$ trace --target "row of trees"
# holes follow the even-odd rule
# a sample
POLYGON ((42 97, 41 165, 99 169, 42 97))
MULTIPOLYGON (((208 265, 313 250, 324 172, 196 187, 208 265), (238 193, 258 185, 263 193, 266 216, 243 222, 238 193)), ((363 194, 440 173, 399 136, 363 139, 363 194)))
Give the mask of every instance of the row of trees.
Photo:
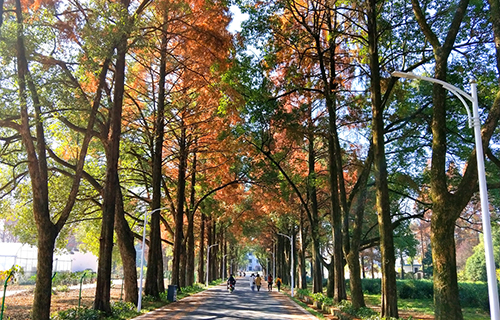
MULTIPOLYGON (((455 238, 457 221, 474 222, 477 214, 477 173, 472 131, 466 129, 468 120, 461 102, 448 98, 447 91, 439 85, 399 82, 389 74, 394 70, 414 71, 466 87, 469 76, 478 81, 483 124, 482 139, 489 162, 487 166, 490 189, 496 188, 498 126, 500 99, 498 71, 500 67, 498 1, 344 1, 298 0, 293 1, 240 1, 241 9, 250 16, 243 26, 239 57, 242 74, 238 77, 248 81, 241 92, 247 98, 245 139, 266 157, 266 163, 276 170, 267 174, 280 199, 287 199, 285 208, 266 206, 273 213, 287 217, 284 225, 269 223, 269 228, 298 237, 298 276, 305 275, 305 258, 312 260, 313 292, 322 292, 322 266, 328 267, 330 276, 327 292, 337 301, 346 299, 343 265, 349 266, 352 305, 357 308, 365 305, 360 280, 359 251, 374 245, 380 245, 382 272, 382 317, 398 317, 395 267, 396 251, 410 247, 404 241, 409 219, 429 218, 434 274, 435 319, 463 319, 458 296, 455 238), (257 48, 252 54, 248 52, 249 45, 257 48)), ((277 236, 273 241, 286 241, 277 236)), ((264 244, 270 249, 274 243, 264 244)))
POLYGON ((151 214, 148 235, 148 266, 144 293, 158 298, 164 287, 163 251, 166 245, 173 249, 172 283, 181 287, 193 284, 197 264, 199 280, 204 279, 205 246, 217 243, 210 272, 211 279, 221 275, 215 257, 225 256, 237 266, 240 248, 226 244, 236 242, 236 237, 228 231, 229 224, 246 210, 240 203, 245 190, 241 184, 245 171, 239 159, 245 152, 241 142, 227 133, 238 118, 233 100, 237 100, 237 94, 221 80, 230 64, 232 35, 227 31, 230 18, 226 3, 214 1, 56 1, 19 1, 1 1, 0 8, 1 103, 0 112, 1 204, 4 218, 16 220, 15 232, 23 241, 38 245, 37 277, 32 316, 37 319, 49 319, 54 249, 63 246, 71 234, 99 255, 98 275, 94 308, 110 314, 110 281, 115 240, 120 253, 125 281, 125 300, 137 303, 138 295, 135 238, 140 238, 145 216, 151 214), (232 192, 217 192, 229 187, 232 192))

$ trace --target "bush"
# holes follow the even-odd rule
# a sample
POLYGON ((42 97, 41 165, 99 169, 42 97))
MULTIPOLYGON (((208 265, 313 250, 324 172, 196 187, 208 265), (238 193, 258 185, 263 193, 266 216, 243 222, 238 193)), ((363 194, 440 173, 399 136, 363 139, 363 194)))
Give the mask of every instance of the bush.
POLYGON ((297 292, 297 294, 304 296, 310 296, 311 294, 311 292, 309 290, 305 289, 298 289, 297 292))
POLYGON ((66 285, 60 285, 56 287, 55 291, 60 292, 67 292, 69 291, 69 287, 66 285))
POLYGON ((55 275, 52 281, 53 286, 66 285, 75 285, 78 283, 79 279, 76 273, 72 273, 68 271, 58 271, 55 275))
POLYGON ((487 283, 481 282, 472 283, 470 282, 459 282, 459 292, 460 302, 462 307, 477 307, 483 309, 481 310, 489 311, 489 299, 488 292, 487 283))
POLYGON ((398 297, 402 299, 429 299, 433 298, 433 282, 426 280, 398 280, 397 285, 398 297))
POLYGON ((126 319, 130 319, 128 318, 141 314, 136 311, 136 307, 133 303, 129 302, 120 301, 116 301, 111 304, 112 312, 114 317, 116 317, 126 319))
POLYGON ((85 308, 78 308, 76 307, 71 309, 60 311, 55 315, 51 317, 51 320, 99 320, 101 316, 100 312, 96 310, 85 308))
POLYGON ((381 292, 381 279, 362 279, 362 282, 363 292, 370 294, 380 294, 381 292))

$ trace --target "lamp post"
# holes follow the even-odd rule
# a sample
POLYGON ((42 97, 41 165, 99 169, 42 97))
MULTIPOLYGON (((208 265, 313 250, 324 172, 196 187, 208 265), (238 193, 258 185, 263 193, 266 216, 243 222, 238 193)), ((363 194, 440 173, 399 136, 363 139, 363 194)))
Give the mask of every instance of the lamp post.
POLYGON ((481 136, 481 125, 479 117, 477 90, 477 85, 473 80, 471 83, 471 95, 456 87, 444 81, 432 78, 421 76, 411 73, 395 71, 391 76, 404 78, 421 80, 439 84, 459 98, 467 111, 470 126, 474 128, 474 134, 476 151, 480 198, 481 203, 482 219, 483 234, 485 250, 486 263, 488 286, 490 310, 491 319, 500 319, 500 313, 495 264, 493 252, 489 207, 483 151, 481 136), (472 104, 472 116, 469 107, 465 99, 469 100, 472 104))
POLYGON ((287 235, 281 233, 277 233, 280 235, 285 237, 289 239, 291 244, 291 265, 290 269, 291 275, 291 297, 294 297, 294 253, 293 238, 287 235))
POLYGON ((141 311, 142 301, 142 288, 143 276, 144 256, 145 243, 146 233, 147 219, 148 215, 153 214, 154 212, 162 210, 168 208, 166 207, 161 207, 145 213, 144 219, 143 230, 142 248, 141 255, 141 260, 140 281, 140 285, 138 295, 137 311, 139 312, 141 311))
POLYGON ((206 270, 206 287, 208 287, 209 275, 209 260, 210 248, 218 245, 216 242, 215 244, 209 245, 207 249, 207 253, 206 270))

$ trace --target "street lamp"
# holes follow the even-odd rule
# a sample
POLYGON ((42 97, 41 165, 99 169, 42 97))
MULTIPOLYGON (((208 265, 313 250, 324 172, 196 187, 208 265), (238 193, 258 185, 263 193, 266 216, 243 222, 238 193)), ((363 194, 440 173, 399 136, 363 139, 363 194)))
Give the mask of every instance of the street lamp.
POLYGON ((140 279, 140 283, 138 299, 137 310, 139 312, 141 311, 142 299, 142 290, 143 276, 144 256, 145 243, 146 233, 147 219, 148 215, 153 214, 154 212, 162 210, 168 208, 166 207, 161 207, 145 213, 144 219, 143 230, 142 248, 141 255, 141 262, 140 279))
POLYGON ((218 245, 216 242, 215 244, 209 245, 207 249, 207 253, 206 270, 206 287, 208 287, 209 275, 209 260, 210 248, 218 245))
POLYGON ((285 237, 289 239, 291 244, 291 265, 290 269, 291 275, 291 297, 294 297, 294 255, 293 251, 294 249, 292 236, 291 238, 290 236, 280 233, 277 234, 285 237))
POLYGON ((489 299, 491 319, 500 319, 500 313, 495 264, 493 252, 490 217, 486 179, 483 150, 481 136, 481 125, 479 117, 477 90, 477 85, 474 80, 471 83, 471 95, 456 87, 444 81, 432 78, 417 75, 411 72, 407 73, 406 72, 394 71, 391 76, 397 77, 422 80, 439 84, 459 98, 467 111, 469 121, 469 125, 474 127, 474 132, 477 162, 478 177, 482 216, 483 236, 484 240, 487 274, 489 299), (465 99, 469 100, 472 104, 472 117, 468 105, 465 99))

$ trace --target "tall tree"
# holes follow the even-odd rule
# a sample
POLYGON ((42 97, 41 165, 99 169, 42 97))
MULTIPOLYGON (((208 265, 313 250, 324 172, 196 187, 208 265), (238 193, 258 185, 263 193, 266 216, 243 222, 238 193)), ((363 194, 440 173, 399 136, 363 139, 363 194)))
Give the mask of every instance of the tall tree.
MULTIPOLYGON (((73 160, 75 164, 73 168, 74 174, 70 183, 71 187, 64 205, 56 217, 51 211, 49 183, 53 180, 50 176, 49 159, 47 155, 51 150, 46 137, 49 121, 47 116, 57 114, 58 110, 50 109, 48 101, 43 95, 44 90, 37 81, 37 75, 30 70, 31 59, 36 52, 28 51, 25 33, 25 19, 24 15, 28 10, 20 1, 16 1, 11 4, 16 30, 15 48, 19 110, 17 115, 2 112, 4 117, 0 120, 0 126, 17 132, 17 136, 21 139, 27 158, 27 169, 30 179, 33 202, 33 216, 36 224, 38 253, 37 258, 37 276, 32 315, 36 318, 44 320, 50 317, 51 286, 53 254, 57 237, 66 223, 74 206, 79 190, 80 182, 83 172, 84 162, 92 135, 91 134, 100 100, 100 92, 107 69, 107 65, 102 69, 101 80, 94 104, 89 103, 92 107, 88 115, 87 129, 78 155, 73 160)), ((63 64, 53 63, 55 59, 40 59, 42 64, 46 65, 47 69, 59 68, 67 82, 78 87, 76 79, 63 64)), ((33 15, 38 16, 40 10, 33 10, 33 15)), ((1 15, 5 14, 2 2, 1 15)), ((54 100, 54 106, 59 104, 54 100)), ((61 98, 56 95, 53 99, 61 98)), ((43 56, 42 49, 39 55, 43 56)))
POLYGON ((367 12, 367 23, 369 62, 370 66, 370 85, 372 112, 372 127, 374 158, 373 166, 374 170, 376 189, 376 200, 380 239, 380 246, 382 257, 382 278, 381 317, 398 317, 395 263, 395 254, 392 230, 392 223, 390 211, 387 165, 385 153, 384 122, 384 104, 382 99, 382 95, 378 40, 379 31, 377 26, 378 10, 378 5, 376 0, 370 0, 366 2, 367 12))
MULTIPOLYGON (((466 168, 459 185, 453 193, 448 189, 448 180, 446 175, 447 151, 447 118, 446 89, 434 83, 432 98, 434 111, 431 125, 433 137, 432 144, 431 181, 432 216, 431 221, 431 238, 434 273, 434 295, 435 315, 436 319, 462 319, 463 317, 459 302, 456 266, 456 254, 454 237, 455 223, 476 189, 477 181, 477 170, 474 153, 470 155, 466 168)), ((445 38, 437 35, 418 1, 412 0, 413 11, 423 33, 432 47, 435 61, 434 74, 436 79, 446 81, 449 67, 448 61, 457 40, 463 20, 466 16, 469 1, 463 0, 449 5, 454 13, 448 20, 450 21, 445 38)), ((495 103, 491 109, 482 131, 483 148, 487 146, 498 120, 498 103, 495 103)))

